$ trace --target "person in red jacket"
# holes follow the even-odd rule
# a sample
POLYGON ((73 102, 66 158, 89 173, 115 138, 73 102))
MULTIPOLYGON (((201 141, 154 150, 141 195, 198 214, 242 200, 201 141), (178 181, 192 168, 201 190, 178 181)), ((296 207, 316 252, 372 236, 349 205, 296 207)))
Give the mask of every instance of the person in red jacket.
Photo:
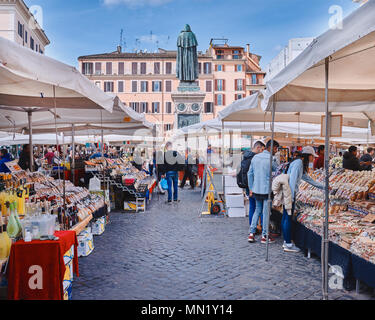
POLYGON ((313 169, 316 170, 322 168, 324 168, 324 161, 325 147, 324 145, 320 145, 318 148, 318 156, 314 161, 313 165, 313 169))

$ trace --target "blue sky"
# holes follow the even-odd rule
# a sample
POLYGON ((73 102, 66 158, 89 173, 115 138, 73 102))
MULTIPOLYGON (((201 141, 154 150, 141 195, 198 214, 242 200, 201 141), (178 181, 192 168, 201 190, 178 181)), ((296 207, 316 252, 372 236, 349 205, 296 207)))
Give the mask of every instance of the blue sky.
POLYGON ((46 48, 46 54, 71 65, 77 66, 77 56, 115 51, 120 41, 120 30, 124 28, 124 36, 126 43, 126 51, 131 51, 136 48, 154 51, 158 47, 172 50, 176 48, 176 39, 183 26, 188 23, 197 36, 200 50, 204 51, 208 48, 210 39, 224 37, 229 39, 229 44, 245 46, 247 42, 251 44, 251 51, 262 56, 261 64, 263 68, 287 43, 290 38, 316 36, 328 29, 328 22, 330 18, 329 9, 332 5, 338 5, 342 7, 345 16, 359 6, 350 0, 63 0, 24 0, 28 6, 39 5, 43 11, 43 27, 52 43, 46 48), (139 39, 138 46, 135 39, 139 39))

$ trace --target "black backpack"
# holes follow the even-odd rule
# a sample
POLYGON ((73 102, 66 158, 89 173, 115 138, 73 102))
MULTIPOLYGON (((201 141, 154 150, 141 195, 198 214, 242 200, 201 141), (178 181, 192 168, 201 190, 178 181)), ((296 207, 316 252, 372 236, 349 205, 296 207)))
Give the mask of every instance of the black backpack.
POLYGON ((255 154, 252 155, 252 156, 243 160, 242 160, 239 173, 237 175, 237 183, 240 188, 247 189, 248 187, 248 177, 247 175, 250 168, 251 162, 255 154))

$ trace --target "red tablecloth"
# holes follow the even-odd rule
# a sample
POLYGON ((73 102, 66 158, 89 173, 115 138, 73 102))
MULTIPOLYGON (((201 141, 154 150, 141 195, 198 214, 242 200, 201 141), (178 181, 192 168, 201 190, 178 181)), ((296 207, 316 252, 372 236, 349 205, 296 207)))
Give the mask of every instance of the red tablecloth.
POLYGON ((74 244, 74 252, 73 269, 75 274, 79 277, 77 247, 78 249, 78 241, 75 231, 62 231, 54 233, 60 239, 57 241, 34 241, 26 243, 22 240, 17 242, 12 245, 7 272, 8 272, 8 300, 63 300, 63 282, 65 271, 64 255, 74 244), (40 272, 35 271, 40 270, 42 274, 42 283, 41 288, 32 289, 36 286, 30 285, 37 282, 35 279, 40 272))

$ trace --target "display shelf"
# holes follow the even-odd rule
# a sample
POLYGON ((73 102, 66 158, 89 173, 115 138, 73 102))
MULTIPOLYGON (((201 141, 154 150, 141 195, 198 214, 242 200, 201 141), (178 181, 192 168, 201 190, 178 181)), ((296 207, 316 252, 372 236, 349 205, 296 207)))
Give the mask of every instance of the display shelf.
POLYGON ((93 217, 91 213, 89 216, 85 218, 85 219, 74 226, 71 230, 76 232, 77 236, 83 231, 92 219, 93 217))

